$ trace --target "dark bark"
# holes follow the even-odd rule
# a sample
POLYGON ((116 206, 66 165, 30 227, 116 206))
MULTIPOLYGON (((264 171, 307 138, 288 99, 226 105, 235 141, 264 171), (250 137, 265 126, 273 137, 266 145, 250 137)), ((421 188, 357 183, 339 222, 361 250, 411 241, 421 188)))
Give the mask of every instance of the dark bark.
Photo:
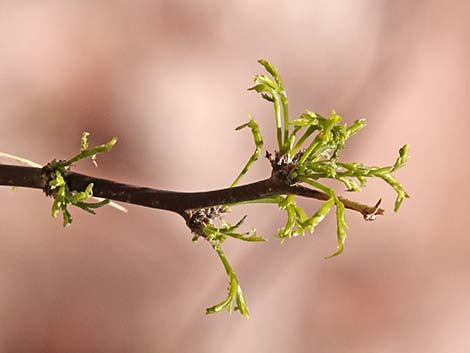
MULTIPOLYGON (((182 214, 187 210, 254 200, 270 196, 292 194, 326 201, 329 197, 326 193, 297 185, 288 185, 280 179, 273 177, 253 183, 235 187, 203 192, 179 192, 155 189, 147 187, 141 187, 90 176, 68 171, 64 177, 69 188, 76 191, 83 191, 90 183, 94 183, 93 192, 94 196, 122 202, 171 211, 182 214)), ((0 164, 0 185, 34 188, 46 191, 48 184, 48 173, 44 169, 31 167, 6 165, 0 164)), ((345 207, 359 212, 366 218, 378 214, 383 214, 383 210, 378 208, 378 204, 374 206, 367 206, 341 197, 345 207)))

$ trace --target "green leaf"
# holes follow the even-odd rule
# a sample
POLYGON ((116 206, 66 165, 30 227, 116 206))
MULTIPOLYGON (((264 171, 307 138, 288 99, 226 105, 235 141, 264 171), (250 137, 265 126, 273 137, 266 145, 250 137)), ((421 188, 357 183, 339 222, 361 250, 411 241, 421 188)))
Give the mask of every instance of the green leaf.
POLYGON ((80 202, 77 203, 73 205, 93 215, 97 214, 96 213, 96 212, 88 207, 82 203, 80 202))
POLYGON ((393 172, 402 167, 405 165, 408 159, 408 154, 409 146, 407 145, 402 146, 399 151, 399 156, 393 166, 391 172, 393 172))
POLYGON ((308 218, 308 217, 304 210, 299 206, 295 204, 294 205, 295 209, 297 218, 300 224, 303 224, 308 218))
POLYGON ((66 205, 64 204, 62 205, 63 223, 63 227, 67 227, 71 224, 73 219, 71 214, 70 213, 67 209, 66 205))
POLYGON ((252 164, 259 158, 263 144, 263 141, 258 124, 254 120, 250 115, 250 120, 246 123, 241 125, 236 128, 237 131, 242 129, 248 126, 251 130, 255 144, 255 150, 249 159, 240 173, 236 178, 231 185, 232 188, 237 185, 242 178, 248 171, 252 164))
POLYGON ((292 125, 302 126, 306 127, 315 126, 317 130, 321 128, 321 127, 320 123, 327 120, 325 118, 319 115, 314 112, 308 110, 304 113, 303 113, 299 119, 292 120, 290 123, 292 125))
POLYGON ((340 176, 336 179, 342 182, 346 187, 347 191, 352 192, 360 192, 361 190, 361 188, 352 180, 345 177, 340 176))
POLYGON ((88 132, 84 132, 82 133, 81 144, 81 152, 85 152, 88 148, 88 136, 91 134, 88 132))
POLYGON ((348 133, 348 137, 353 135, 357 133, 360 130, 365 127, 366 123, 366 120, 364 119, 358 119, 360 120, 356 120, 351 126, 347 128, 348 133))
POLYGON ((279 89, 282 90, 284 89, 282 80, 277 70, 271 63, 266 60, 262 59, 259 59, 258 62, 262 65, 263 65, 267 72, 269 72, 274 79, 279 89))
POLYGON ((225 237, 230 237, 249 242, 257 242, 266 241, 265 238, 257 234, 256 229, 252 229, 250 232, 244 233, 239 233, 235 232, 243 223, 247 217, 245 214, 234 226, 224 221, 221 227, 216 227, 211 225, 207 225, 204 230, 208 236, 222 241, 221 236, 225 239, 225 237))
POLYGON ((206 314, 218 313, 223 310, 227 310, 230 314, 233 309, 234 301, 236 304, 236 309, 245 317, 249 318, 249 311, 244 297, 243 292, 240 286, 237 278, 232 268, 227 260, 223 251, 219 243, 213 243, 212 246, 218 255, 224 267, 229 280, 228 291, 227 298, 215 305, 206 309, 206 314))
POLYGON ((279 208, 282 209, 287 209, 288 207, 289 206, 293 204, 295 199, 295 195, 289 195, 285 197, 279 202, 279 208))
POLYGON ((65 185, 65 181, 63 177, 61 172, 58 170, 56 170, 55 173, 55 178, 49 182, 50 189, 52 190, 58 187, 65 185))
POLYGON ((251 232, 243 234, 239 233, 235 233, 231 232, 226 235, 243 241, 252 242, 262 242, 267 241, 267 239, 257 234, 256 229, 253 229, 251 232))
POLYGON ((96 209, 107 205, 111 202, 109 201, 111 200, 105 199, 104 200, 97 202, 92 203, 80 202, 80 204, 88 208, 92 208, 96 209))
POLYGON ((64 168, 69 167, 75 163, 83 159, 90 158, 94 159, 96 155, 102 153, 110 151, 117 141, 116 137, 113 138, 108 142, 102 145, 97 146, 91 149, 88 149, 87 136, 90 135, 87 133, 82 134, 81 148, 81 152, 75 156, 65 161, 61 161, 61 162, 57 164, 64 168), (87 149, 82 149, 86 145, 87 149))
POLYGON ((249 312, 244 296, 243 292, 240 286, 238 284, 237 286, 237 290, 236 301, 237 307, 236 305, 235 310, 238 310, 241 314, 247 318, 249 318, 250 315, 249 312))
POLYGON ((295 224, 296 218, 296 210, 294 206, 295 205, 289 204, 286 208, 288 218, 285 227, 278 230, 278 237, 282 239, 285 238, 292 237, 293 235, 292 229, 295 224))
POLYGON ((321 124, 324 125, 322 130, 317 134, 307 149, 303 154, 300 160, 299 159, 299 164, 303 164, 308 160, 313 160, 318 159, 319 153, 322 148, 332 139, 332 132, 333 127, 341 121, 341 116, 337 115, 335 111, 333 111, 329 119, 325 123, 321 124))
POLYGON ((391 174, 382 174, 378 176, 383 179, 385 181, 397 192, 397 196, 394 207, 394 211, 397 212, 399 209, 404 199, 410 197, 409 195, 404 189, 401 183, 396 180, 391 174))
POLYGON ((265 83, 260 83, 256 85, 249 88, 247 89, 250 90, 254 90, 258 93, 266 92, 273 93, 274 89, 274 88, 269 85, 265 83))
POLYGON ((278 145, 280 152, 287 153, 289 149, 289 120, 288 101, 286 93, 283 86, 282 80, 276 68, 266 60, 260 59, 258 62, 272 75, 273 80, 265 75, 255 75, 254 80, 255 86, 249 88, 249 90, 254 90, 259 93, 262 93, 262 98, 266 99, 274 104, 278 145))
POLYGON ((340 255, 344 250, 344 245, 346 238, 346 234, 345 230, 347 229, 347 225, 345 221, 344 214, 344 209, 345 211, 344 204, 338 199, 340 198, 335 197, 336 210, 337 226, 337 251, 330 255, 325 258, 328 259, 340 255))
POLYGON ((315 213, 314 215, 303 223, 303 225, 310 233, 314 233, 314 228, 327 216, 333 206, 335 202, 335 200, 333 196, 326 201, 324 203, 315 213))
POLYGON ((71 204, 76 204, 76 203, 85 201, 91 197, 92 197, 93 193, 93 183, 90 183, 85 190, 85 191, 80 192, 70 193, 68 200, 71 204))

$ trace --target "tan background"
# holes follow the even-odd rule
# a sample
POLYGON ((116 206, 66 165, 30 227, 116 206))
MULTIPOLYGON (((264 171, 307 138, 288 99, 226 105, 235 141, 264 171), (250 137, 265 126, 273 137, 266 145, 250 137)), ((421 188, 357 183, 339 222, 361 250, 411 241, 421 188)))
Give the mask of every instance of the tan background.
MULTIPOLYGON (((281 244, 275 239, 259 246, 228 241, 225 247, 243 285, 252 314, 251 320, 227 313, 206 317, 203 309, 224 297, 226 281, 221 265, 206 243, 192 244, 190 234, 181 219, 170 213, 131 206, 127 216, 107 208, 94 217, 74 209, 75 223, 67 229, 48 215, 51 202, 37 191, 0 188, 0 352, 470 352, 470 240, 468 228, 469 126, 469 12, 468 1, 306 1, 42 1, 1 1, 0 10, 0 150, 44 162, 76 153, 82 130, 90 130, 92 143, 101 143, 115 135, 120 139, 114 151, 99 158, 100 168, 82 162, 75 170, 131 183, 178 190, 202 190, 228 186, 253 149, 249 131, 235 133, 232 128, 245 121, 248 111, 260 122, 268 149, 275 144, 271 107, 247 90, 253 74, 262 72, 255 59, 267 58, 279 67, 287 87, 293 116, 308 108, 326 114, 334 108, 349 122, 365 115, 369 126, 351 142, 343 158, 384 165, 393 161, 401 144, 411 144, 409 165, 397 174, 412 196, 397 215, 391 211, 395 195, 386 185, 374 181, 357 199, 370 203, 383 196, 388 215, 373 223, 364 223, 359 215, 347 212, 350 231, 345 254, 328 262, 322 258, 335 249, 334 219, 327 220, 314 235, 281 244)), ((285 219, 275 207, 245 207, 235 214, 249 213, 248 223, 272 235, 285 219)), ((269 175, 268 163, 262 160, 245 181, 254 181, 269 175)), ((319 203, 307 201, 311 210, 319 203)))

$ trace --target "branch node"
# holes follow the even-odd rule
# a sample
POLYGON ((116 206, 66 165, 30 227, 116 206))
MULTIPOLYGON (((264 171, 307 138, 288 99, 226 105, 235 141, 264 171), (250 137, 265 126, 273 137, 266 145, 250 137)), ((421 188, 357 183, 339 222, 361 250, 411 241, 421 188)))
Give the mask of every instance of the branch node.
MULTIPOLYGON (((43 189, 42 189, 46 196, 51 197, 55 197, 57 193, 57 188, 53 188, 50 184, 50 182, 56 179, 57 175, 56 173, 57 167, 63 161, 54 159, 41 168, 41 176, 44 180, 43 189)), ((65 176, 65 169, 62 175, 65 176)))
POLYGON ((291 186, 296 184, 295 178, 292 176, 292 172, 296 169, 298 159, 300 158, 301 152, 297 153, 292 159, 287 155, 279 151, 275 151, 274 155, 268 151, 266 151, 266 157, 269 161, 271 165, 272 169, 271 176, 283 182, 287 186, 291 186))
POLYGON ((184 211, 183 217, 185 218, 187 226, 190 228, 191 232, 197 236, 201 236, 207 239, 206 235, 203 230, 207 225, 212 225, 215 219, 220 219, 228 211, 228 207, 224 205, 218 205, 205 208, 193 209, 188 210, 184 211))

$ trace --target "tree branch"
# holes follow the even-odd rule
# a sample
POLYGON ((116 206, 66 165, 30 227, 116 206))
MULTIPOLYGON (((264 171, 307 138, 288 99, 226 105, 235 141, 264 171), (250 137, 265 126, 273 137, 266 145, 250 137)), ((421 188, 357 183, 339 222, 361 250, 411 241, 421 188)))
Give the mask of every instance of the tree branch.
MULTIPOLYGON (((94 184, 93 195, 99 197, 147 207, 172 211, 182 215, 186 210, 204 208, 212 206, 230 204, 259 199, 271 196, 291 194, 321 200, 327 200, 330 196, 326 193, 299 185, 289 185, 280 179, 274 176, 264 180, 236 187, 202 192, 179 192, 155 189, 147 187, 141 187, 68 171, 64 177, 70 190, 77 191, 84 191, 90 182, 94 184)), ((0 164, 0 185, 33 188, 46 191, 48 186, 48 175, 44 168, 38 168, 22 166, 17 166, 0 164)), ((366 220, 373 220, 376 215, 382 215, 385 210, 378 208, 380 201, 374 206, 366 205, 340 197, 346 208, 360 212, 366 220)))

